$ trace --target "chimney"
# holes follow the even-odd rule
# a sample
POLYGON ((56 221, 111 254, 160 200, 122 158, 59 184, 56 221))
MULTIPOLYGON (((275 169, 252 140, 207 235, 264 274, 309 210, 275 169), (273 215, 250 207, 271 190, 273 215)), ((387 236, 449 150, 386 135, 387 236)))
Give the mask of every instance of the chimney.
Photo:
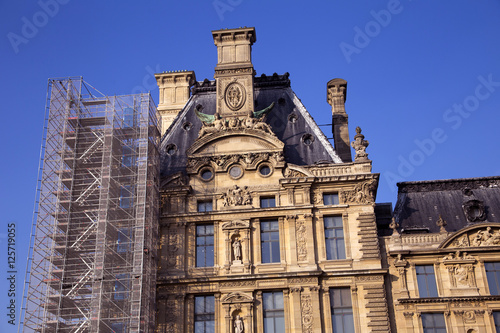
POLYGON ((335 149, 339 156, 343 162, 352 162, 351 152, 349 143, 348 120, 348 116, 345 110, 346 93, 347 85, 347 81, 339 78, 330 80, 327 84, 327 101, 332 107, 332 130, 335 149))
POLYGON ((190 87, 193 86, 196 80, 194 71, 172 71, 160 73, 155 75, 159 89, 159 100, 158 111, 160 115, 161 131, 162 136, 170 126, 177 115, 180 112, 187 102, 190 96, 190 87))
POLYGON ((246 115, 250 112, 254 112, 254 91, 253 87, 254 69, 251 60, 251 48, 256 39, 255 29, 246 27, 235 29, 228 29, 212 31, 214 42, 217 47, 218 62, 215 68, 215 75, 217 90, 216 109, 220 116, 225 117, 246 115))

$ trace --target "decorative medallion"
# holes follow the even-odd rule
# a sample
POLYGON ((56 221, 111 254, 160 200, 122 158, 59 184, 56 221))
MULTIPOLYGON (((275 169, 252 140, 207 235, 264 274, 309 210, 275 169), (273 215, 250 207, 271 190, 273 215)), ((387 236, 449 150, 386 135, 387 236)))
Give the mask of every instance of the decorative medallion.
POLYGON ((244 105, 246 97, 246 92, 244 86, 237 82, 232 82, 226 87, 225 96, 225 100, 226 104, 231 110, 236 111, 240 109, 244 105))

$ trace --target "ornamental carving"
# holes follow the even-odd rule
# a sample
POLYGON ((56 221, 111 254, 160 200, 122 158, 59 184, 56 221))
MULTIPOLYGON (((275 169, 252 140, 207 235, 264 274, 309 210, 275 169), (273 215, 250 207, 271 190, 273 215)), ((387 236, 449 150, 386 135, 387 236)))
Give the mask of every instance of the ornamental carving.
POLYGON ((374 201, 376 188, 377 188, 377 179, 372 179, 356 185, 353 190, 345 190, 340 192, 341 203, 359 203, 363 204, 367 203, 371 203, 374 201))
POLYGON ((244 105, 246 98, 246 91, 244 87, 240 83, 236 82, 231 82, 226 88, 224 97, 226 104, 231 110, 236 111, 240 109, 244 105))
POLYGON ((251 226, 250 225, 249 221, 235 220, 234 221, 226 222, 221 225, 222 230, 242 229, 247 229, 251 226))
POLYGON ((246 294, 239 292, 233 292, 223 297, 221 300, 222 303, 247 303, 253 302, 253 297, 250 296, 246 294))
POLYGON ((486 214, 485 207, 483 202, 478 200, 469 200, 463 204, 463 207, 464 213, 466 217, 469 222, 474 222, 485 221, 486 219, 486 214))
POLYGON ((228 190, 219 197, 223 200, 223 206, 226 207, 231 206, 252 205, 252 199, 251 194, 246 185, 244 188, 240 188, 238 185, 234 185, 234 187, 228 190))
POLYGON ((313 331, 313 313, 311 296, 309 295, 302 294, 301 297, 302 319, 302 332, 307 333, 312 333, 313 331))
POLYGON ((206 157, 208 156, 200 157, 189 157, 187 165, 189 172, 196 172, 203 166, 209 165, 219 170, 226 170, 230 165, 237 164, 241 164, 245 168, 254 168, 261 162, 269 161, 274 164, 278 164, 284 161, 284 157, 283 152, 276 152, 271 154, 267 153, 258 153, 236 154, 229 154, 206 157))
POLYGON ((297 249, 298 260, 303 261, 307 260, 307 241, 306 230, 305 221, 301 220, 299 220, 296 224, 297 249))
POLYGON ((236 130, 246 130, 251 129, 256 130, 260 132, 264 132, 273 136, 275 135, 271 128, 268 124, 264 122, 265 117, 260 118, 256 118, 249 115, 249 116, 243 118, 235 117, 230 117, 229 119, 221 118, 219 114, 215 113, 213 122, 203 122, 203 125, 199 133, 198 139, 203 137, 209 134, 220 132, 228 132, 236 130))
POLYGON ((466 288, 475 287, 476 283, 475 282, 474 272, 474 268, 472 264, 463 265, 459 264, 454 264, 456 265, 451 265, 447 266, 448 271, 450 276, 450 280, 453 287, 458 288, 466 288))
POLYGON ((366 149, 370 143, 366 140, 364 140, 365 135, 361 134, 361 129, 358 125, 358 127, 356 127, 356 133, 357 133, 354 137, 354 141, 351 142, 351 145, 355 151, 355 162, 369 161, 368 160, 368 154, 366 153, 366 149))
POLYGON ((453 248, 477 247, 492 246, 500 246, 500 227, 492 225, 494 226, 489 226, 478 229, 476 228, 469 230, 461 235, 455 237, 455 239, 449 240, 444 243, 444 247, 453 248))
POLYGON ((256 283, 255 280, 251 280, 253 281, 235 281, 225 282, 221 282, 220 285, 221 289, 223 287, 251 287, 255 286, 256 283))

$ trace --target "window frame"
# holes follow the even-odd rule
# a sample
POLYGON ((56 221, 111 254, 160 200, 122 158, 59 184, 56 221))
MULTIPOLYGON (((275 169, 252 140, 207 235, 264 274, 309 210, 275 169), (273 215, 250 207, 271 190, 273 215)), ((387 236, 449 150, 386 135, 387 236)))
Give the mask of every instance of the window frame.
MULTIPOLYGON (((334 287, 329 289, 330 310, 332 329, 333 333, 355 333, 354 311, 352 297, 352 292, 350 287, 334 287), (342 291, 347 291, 349 296, 348 300, 350 304, 341 304, 336 305, 334 299, 335 301, 335 291, 344 292, 342 291), (342 320, 342 330, 340 331, 335 330, 335 323, 334 316, 341 316, 342 320), (346 324, 345 316, 350 314, 351 316, 349 320, 352 328, 352 330, 346 331, 345 323, 346 324), (339 309, 341 313, 335 314, 335 309, 339 309), (349 310, 350 308, 350 312, 345 312, 349 310)), ((343 299, 341 294, 341 303, 343 303, 343 299)))
POLYGON ((259 222, 260 232, 260 260, 262 264, 276 264, 281 262, 281 258, 282 254, 281 252, 280 237, 280 223, 278 219, 274 219, 270 220, 262 220, 259 222), (269 247, 269 257, 264 260, 264 249, 266 244, 270 244, 269 247), (267 223, 273 223, 272 229, 266 230, 263 226, 267 223), (273 254, 276 250, 277 246, 278 260, 276 261, 273 260, 273 254), (274 237, 277 233, 277 239, 273 239, 273 235, 274 237))
POLYGON ((484 265, 485 269, 485 273, 488 285, 488 290, 491 296, 492 295, 500 295, 500 262, 496 261, 492 261, 494 262, 485 262, 484 265), (498 267, 491 267, 494 269, 488 269, 489 264, 490 265, 494 265, 498 267), (495 282, 495 288, 492 288, 492 282, 495 282))
POLYGON ((197 203, 197 212, 204 213, 213 211, 213 200, 209 199, 210 200, 198 200, 197 203), (206 209, 207 204, 209 204, 210 208, 209 210, 206 209), (202 206, 204 210, 200 210, 200 207, 202 206))
POLYGON ((323 221, 324 234, 325 250, 325 256, 326 260, 342 260, 347 259, 347 255, 346 240, 344 232, 344 220, 342 216, 338 215, 325 215, 322 217, 323 221), (341 220, 340 221, 341 226, 327 227, 326 223, 329 218, 341 220), (336 237, 328 237, 328 230, 333 230, 334 232, 340 230, 342 233, 342 237, 334 236, 336 237), (339 245, 338 241, 341 239, 342 240, 343 250, 343 258, 341 255, 341 251, 339 254, 339 245), (328 240, 334 240, 335 248, 333 249, 330 248, 330 244, 333 244, 328 240), (333 252, 335 249, 335 256, 332 256, 333 252), (328 256, 330 252, 330 257, 328 256))
MULTIPOLYGON (((202 333, 215 333, 216 321, 215 313, 216 315, 215 302, 215 295, 198 295, 194 297, 193 312, 193 332, 197 332, 196 329, 196 323, 203 323, 203 329, 202 333), (197 300, 203 299, 204 305, 203 303, 204 312, 197 313, 197 300), (207 300, 210 299, 214 302, 211 305, 213 309, 213 312, 206 312, 207 308, 207 300), (214 331, 209 328, 207 329, 206 323, 213 323, 214 331)), ((210 305, 208 307, 210 310, 210 305)))
POLYGON ((445 332, 447 332, 446 317, 445 319, 444 313, 440 312, 422 312, 420 317, 421 317, 422 332, 425 333, 438 333, 442 332, 443 327, 445 332), (427 329, 424 325, 424 318, 427 316, 431 316, 433 317, 433 324, 436 324, 434 318, 439 314, 442 319, 445 327, 441 326, 436 327, 435 325, 431 326, 433 327, 427 327, 427 329))
POLYGON ((272 208, 276 207, 276 197, 274 196, 261 196, 259 199, 260 208, 272 208), (269 203, 271 203, 274 205, 269 205, 269 203), (265 205, 262 204, 265 203, 265 205))
POLYGON ((338 192, 324 192, 322 196, 323 201, 323 205, 328 206, 340 205, 340 201, 338 192), (333 203, 328 203, 326 202, 331 200, 325 200, 328 198, 332 198, 333 203), (336 204, 335 202, 336 200, 336 204))
POLYGON ((285 299, 283 291, 272 291, 268 291, 262 292, 262 316, 263 324, 262 328, 264 333, 272 333, 285 332, 285 299), (266 303, 265 299, 269 294, 272 298, 273 307, 269 309, 266 309, 266 303), (273 325, 273 330, 274 331, 270 332, 266 330, 266 319, 272 319, 273 325), (276 301, 276 295, 281 293, 282 308, 277 308, 276 301), (283 326, 276 326, 276 318, 283 318, 283 326), (275 328, 282 328, 281 332, 275 328))
POLYGON ((419 264, 415 266, 415 270, 416 282, 419 298, 426 298, 439 297, 439 293, 436 276, 436 272, 435 268, 433 264, 419 264), (419 273, 418 268, 424 268, 424 270, 427 268, 432 268, 432 275, 428 272, 419 273), (434 284, 435 290, 429 290, 429 276, 433 277, 432 283, 434 284), (423 276, 425 281, 425 285, 421 284, 422 279, 419 279, 419 276, 423 276), (430 292, 434 292, 435 291, 435 295, 430 295, 430 292), (423 292, 425 289, 425 293, 423 292))
POLYGON ((200 224, 195 226, 195 267, 198 268, 215 267, 215 233, 214 224, 200 224), (212 233, 206 233, 200 234, 201 228, 204 228, 206 232, 206 227, 212 227, 212 233), (204 248, 204 256, 200 257, 199 253, 199 249, 201 249, 204 248), (206 244, 207 238, 212 237, 211 244, 206 244), (213 264, 209 265, 207 263, 207 259, 211 258, 213 264), (198 244, 201 243, 203 238, 203 244, 198 244))

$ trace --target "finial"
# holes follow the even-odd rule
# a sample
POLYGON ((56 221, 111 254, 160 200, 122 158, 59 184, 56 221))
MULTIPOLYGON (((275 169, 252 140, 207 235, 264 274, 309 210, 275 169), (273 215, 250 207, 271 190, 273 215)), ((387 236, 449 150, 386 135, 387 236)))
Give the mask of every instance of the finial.
POLYGON ((445 227, 447 224, 447 223, 442 217, 440 213, 437 222, 436 220, 436 225, 440 227, 440 233, 445 233, 447 232, 445 228, 445 227))
POLYGON ((364 140, 364 136, 361 132, 360 126, 356 127, 356 133, 357 133, 354 137, 354 141, 351 142, 351 146, 355 151, 355 162, 369 161, 368 156, 367 152, 366 154, 366 149, 370 143, 366 140, 364 140))
POLYGON ((396 221, 395 217, 392 217, 392 221, 389 225, 389 226, 393 231, 392 236, 396 237, 400 235, 397 229, 399 226, 399 225, 396 221))

